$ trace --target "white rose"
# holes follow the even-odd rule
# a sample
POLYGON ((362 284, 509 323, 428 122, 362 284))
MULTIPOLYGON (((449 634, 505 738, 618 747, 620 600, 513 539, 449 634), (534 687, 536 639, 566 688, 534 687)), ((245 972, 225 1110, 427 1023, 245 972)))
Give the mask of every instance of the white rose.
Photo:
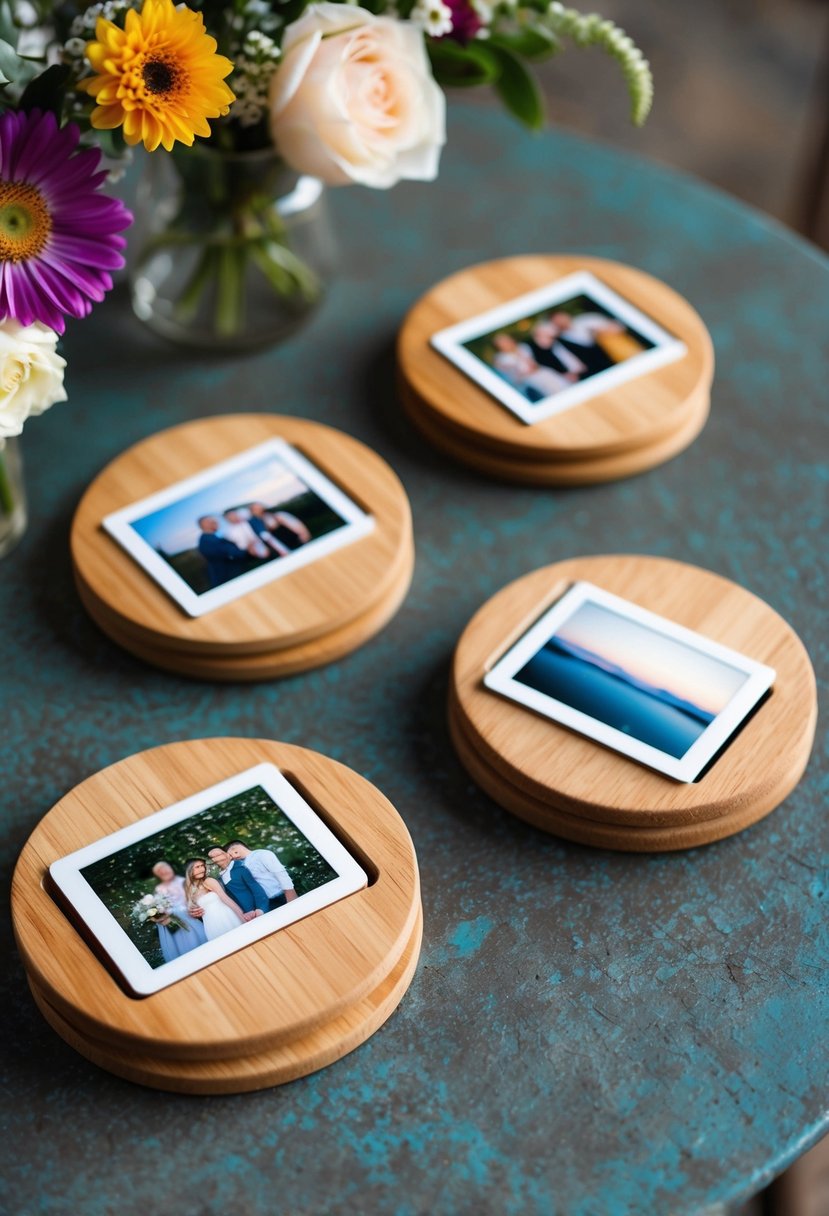
POLYGON ((272 78, 270 93, 272 138, 288 165, 334 186, 354 182, 387 189, 401 179, 433 180, 437 175, 440 150, 445 142, 445 97, 431 74, 422 31, 413 24, 375 15, 349 4, 324 2, 309 5, 301 17, 286 29, 280 64, 272 78))
POLYGON ((68 399, 63 387, 63 372, 66 365, 65 360, 56 354, 57 333, 38 322, 24 327, 10 317, 0 323, 0 444, 5 438, 20 434, 27 417, 40 414, 54 403, 68 399))

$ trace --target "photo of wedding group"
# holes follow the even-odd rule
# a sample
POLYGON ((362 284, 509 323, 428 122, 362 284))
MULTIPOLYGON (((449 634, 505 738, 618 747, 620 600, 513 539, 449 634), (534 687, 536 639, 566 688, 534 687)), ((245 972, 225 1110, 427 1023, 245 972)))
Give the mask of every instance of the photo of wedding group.
POLYGON ((138 993, 154 991, 366 885, 366 875, 291 784, 272 765, 260 765, 100 841, 52 865, 50 875, 138 993))
POLYGON ((775 671, 680 625, 587 583, 577 583, 506 653, 483 679, 487 687, 681 781, 694 781, 771 687, 775 671))
POLYGON ((366 534, 373 521, 300 452, 281 440, 271 440, 111 515, 102 524, 191 616, 198 616, 366 534))
POLYGON ((685 346, 590 273, 580 272, 445 330, 431 338, 435 347, 523 420, 529 424, 569 408, 617 384, 661 366, 685 353, 685 346))

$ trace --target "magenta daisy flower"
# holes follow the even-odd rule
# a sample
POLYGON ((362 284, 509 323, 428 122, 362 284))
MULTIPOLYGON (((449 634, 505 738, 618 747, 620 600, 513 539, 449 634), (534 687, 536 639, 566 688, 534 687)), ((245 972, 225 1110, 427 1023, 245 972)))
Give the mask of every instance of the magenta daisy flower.
POLYGON ((65 315, 82 318, 90 312, 93 302, 101 301, 112 286, 111 272, 125 265, 121 253, 126 241, 120 234, 133 220, 121 202, 98 193, 107 173, 99 170, 100 152, 96 149, 77 149, 81 129, 73 122, 59 128, 54 115, 35 110, 30 113, 8 111, 0 117, 0 320, 12 317, 25 327, 37 321, 62 334, 65 315))

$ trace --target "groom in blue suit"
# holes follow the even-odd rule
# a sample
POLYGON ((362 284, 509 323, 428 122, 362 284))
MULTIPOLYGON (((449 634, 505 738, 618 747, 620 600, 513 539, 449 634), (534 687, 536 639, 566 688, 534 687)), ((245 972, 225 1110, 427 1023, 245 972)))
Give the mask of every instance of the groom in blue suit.
POLYGON ((242 860, 233 860, 223 848, 215 846, 207 849, 207 857, 220 869, 220 879, 227 893, 240 907, 246 921, 269 911, 270 902, 263 888, 250 873, 242 860))

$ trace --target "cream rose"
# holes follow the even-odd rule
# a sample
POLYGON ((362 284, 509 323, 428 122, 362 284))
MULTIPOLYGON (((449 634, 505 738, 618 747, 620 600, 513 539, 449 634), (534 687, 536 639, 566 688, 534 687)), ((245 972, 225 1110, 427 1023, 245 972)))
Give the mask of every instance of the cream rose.
POLYGON ((63 372, 66 365, 65 360, 56 354, 57 333, 37 321, 26 328, 10 318, 0 322, 0 443, 6 438, 20 434, 27 417, 42 413, 56 402, 67 400, 63 385, 63 372))
POLYGON ((374 14, 349 4, 314 3, 285 31, 282 60, 272 79, 270 97, 272 137, 280 153, 291 167, 335 185, 354 182, 386 189, 402 179, 433 180, 437 175, 440 150, 445 142, 445 97, 432 75, 421 30, 413 24, 374 14))

